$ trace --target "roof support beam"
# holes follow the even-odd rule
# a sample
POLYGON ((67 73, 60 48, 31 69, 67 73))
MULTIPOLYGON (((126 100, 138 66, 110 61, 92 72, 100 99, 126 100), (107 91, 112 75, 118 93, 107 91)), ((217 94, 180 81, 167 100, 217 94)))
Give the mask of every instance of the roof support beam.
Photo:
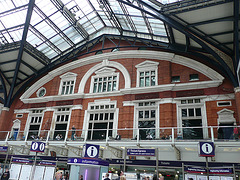
POLYGON ((220 18, 211 20, 205 21, 194 23, 187 25, 187 27, 190 27, 203 25, 211 23, 213 23, 225 21, 233 21, 234 19, 234 17, 233 16, 229 16, 229 17, 220 18))
POLYGON ((22 58, 23 53, 25 44, 26 44, 26 40, 29 27, 32 14, 35 2, 35 0, 30 0, 29 2, 27 14, 24 28, 22 38, 20 47, 17 60, 14 76, 11 85, 8 95, 7 100, 4 105, 6 107, 10 107, 12 99, 12 97, 14 90, 17 79, 18 73, 19 73, 19 69, 21 64, 22 58))
MULTIPOLYGON (((234 54, 233 61, 236 74, 237 74, 237 68, 239 68, 240 68, 239 57, 239 0, 234 0, 233 6, 234 10, 234 54)), ((239 69, 238 70, 240 71, 239 69)))
POLYGON ((134 5, 131 3, 127 2, 124 0, 118 0, 116 1, 122 2, 128 5, 141 11, 143 11, 152 16, 166 23, 170 26, 189 37, 201 46, 209 53, 214 56, 221 66, 223 66, 225 70, 229 76, 231 80, 234 87, 238 87, 239 85, 236 76, 234 76, 233 72, 223 59, 216 53, 214 49, 213 49, 205 42, 205 38, 199 34, 196 33, 190 29, 186 27, 182 24, 163 14, 159 11, 154 8, 148 4, 142 1, 143 0, 137 0, 145 7, 152 11, 151 12, 134 5))

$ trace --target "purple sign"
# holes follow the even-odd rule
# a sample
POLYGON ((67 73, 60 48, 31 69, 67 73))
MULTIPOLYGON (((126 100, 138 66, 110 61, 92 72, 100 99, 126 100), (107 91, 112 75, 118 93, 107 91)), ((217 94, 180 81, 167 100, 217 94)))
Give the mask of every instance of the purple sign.
POLYGON ((39 152, 44 152, 45 148, 45 143, 43 142, 35 142, 33 141, 31 145, 31 147, 30 151, 39 152))
POLYGON ((55 166, 56 164, 56 162, 51 162, 45 161, 41 161, 37 163, 40 165, 44 165, 55 166))
POLYGON ((0 152, 7 152, 8 148, 8 146, 0 146, 0 152))
POLYGON ((215 155, 215 150, 214 143, 212 142, 199 142, 199 156, 210 157, 216 156, 215 155))
POLYGON ((221 169, 211 169, 210 168, 209 173, 214 174, 233 174, 233 169, 231 168, 225 168, 221 169))
POLYGON ((12 158, 12 162, 17 163, 23 163, 26 164, 24 163, 33 164, 33 161, 32 160, 24 159, 12 158))
POLYGON ((84 148, 84 157, 93 158, 98 158, 99 154, 99 145, 86 144, 84 148))
POLYGON ((83 164, 98 165, 105 166, 109 166, 109 162, 107 161, 105 161, 101 159, 96 159, 80 158, 69 158, 68 160, 68 164, 83 164))
POLYGON ((205 168, 201 168, 189 167, 184 167, 184 170, 190 173, 206 173, 207 172, 205 168))
POLYGON ((127 149, 127 155, 130 156, 155 156, 155 149, 127 149))

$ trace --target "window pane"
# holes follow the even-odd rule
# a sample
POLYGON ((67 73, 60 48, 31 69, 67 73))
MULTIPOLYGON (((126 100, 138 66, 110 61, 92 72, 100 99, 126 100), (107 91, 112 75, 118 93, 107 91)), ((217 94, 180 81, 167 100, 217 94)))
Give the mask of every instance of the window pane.
POLYGON ((114 113, 110 113, 110 120, 113 120, 114 118, 114 113))
POLYGON ((149 77, 146 77, 145 80, 145 86, 150 86, 150 81, 149 77))
POLYGON ((98 92, 101 92, 102 84, 103 83, 99 83, 98 86, 98 92))
POLYGON ((143 87, 144 85, 144 78, 142 76, 140 79, 140 87, 143 87))
POLYGON ((71 86, 70 89, 70 93, 68 94, 72 94, 73 92, 73 86, 71 86))
POLYGON ((196 113, 196 116, 201 116, 201 108, 197 108, 195 109, 196 113))
POLYGON ((93 120, 93 114, 90 114, 90 116, 89 120, 93 120))
POLYGON ((143 118, 143 111, 139 111, 139 118, 143 118))
POLYGON ((100 113, 100 115, 99 120, 103 120, 103 113, 100 113))
POLYGON ((187 117, 187 109, 182 109, 182 117, 187 117))
POLYGON ((106 88, 107 84, 105 81, 103 84, 103 92, 106 92, 107 86, 106 88))
POLYGON ((155 84, 155 76, 151 77, 151 86, 154 86, 155 84))
POLYGON ((140 76, 144 76, 144 72, 140 72, 140 76))
POLYGON ((65 121, 68 121, 69 117, 69 115, 66 115, 66 117, 65 121))
POLYGON ((63 95, 65 91, 65 85, 64 87, 63 85, 61 94, 63 95))
POLYGON ((149 74, 149 71, 146 71, 145 74, 147 76, 149 76, 150 72, 149 74))
POLYGON ((65 94, 69 94, 69 85, 68 87, 67 85, 65 94))
POLYGON ((149 118, 149 111, 145 111, 145 118, 149 118))
POLYGON ((98 120, 98 114, 95 114, 94 120, 98 120))
POLYGON ((151 110, 151 118, 155 118, 155 110, 151 110))
POLYGON ((108 120, 108 115, 110 114, 106 113, 105 114, 104 120, 108 120))
POLYGON ((116 81, 114 81, 113 84, 113 91, 117 90, 116 89, 116 81))
POLYGON ((108 91, 111 91, 112 89, 112 83, 110 81, 108 84, 108 91))
POLYGON ((188 112, 190 117, 193 116, 194 116, 194 109, 188 109, 188 112))
POLYGON ((93 92, 96 93, 97 87, 97 83, 94 83, 94 87, 93 92))

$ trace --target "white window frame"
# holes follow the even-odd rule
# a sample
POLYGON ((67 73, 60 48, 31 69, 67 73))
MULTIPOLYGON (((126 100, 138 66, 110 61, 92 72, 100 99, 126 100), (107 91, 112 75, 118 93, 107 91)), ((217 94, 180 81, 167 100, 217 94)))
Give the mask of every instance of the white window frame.
MULTIPOLYGON (((95 101, 88 104, 88 108, 85 112, 83 127, 84 130, 86 130, 82 132, 82 136, 80 137, 85 137, 83 138, 87 139, 88 133, 88 129, 90 121, 90 114, 97 110, 91 110, 91 106, 95 106, 93 107, 99 106, 114 105, 114 108, 108 110, 114 113, 113 124, 112 132, 112 136, 115 137, 117 134, 118 124, 118 120, 119 108, 117 108, 117 101, 112 101, 109 99, 103 99, 101 100, 95 100, 95 101)), ((103 111, 104 113, 104 108, 103 111)))
POLYGON ((105 68, 102 68, 95 72, 96 75, 92 76, 91 78, 90 93, 107 93, 117 91, 119 90, 119 73, 114 71, 116 71, 116 69, 107 67, 103 67, 105 68), (109 76, 113 77, 114 76, 118 77, 116 79, 116 90, 112 91, 97 92, 93 92, 94 86, 94 80, 97 78, 111 77, 109 76))
MULTIPOLYGON (((150 71, 155 71, 155 84, 154 86, 157 86, 158 84, 158 67, 159 63, 154 61, 150 61, 148 60, 146 61, 145 61, 135 66, 137 69, 136 87, 140 87, 140 76, 140 72, 145 72, 147 71, 152 72, 150 71)), ((150 85, 148 86, 146 86, 144 82, 144 86, 141 86, 142 87, 150 87, 152 86, 151 83, 151 78, 150 80, 150 85)), ((151 75, 149 76, 151 77, 151 75)))
MULTIPOLYGON (((27 121, 25 128, 25 132, 29 132, 30 125, 35 125, 33 124, 39 125, 37 124, 41 125, 39 127, 38 137, 40 134, 42 129, 42 125, 44 117, 44 109, 32 109, 29 113, 27 121), (32 116, 33 117, 41 117, 41 122, 39 123, 31 123, 32 116)), ((24 133, 25 137, 27 134, 24 133)))
MULTIPOLYGON (((208 126, 207 122, 206 107, 204 100, 199 98, 178 98, 177 101, 177 105, 176 103, 177 109, 177 126, 178 128, 177 133, 182 135, 183 134, 182 125, 182 120, 185 118, 182 118, 182 109, 194 108, 201 108, 201 115, 202 123, 202 127, 206 127, 208 126), (186 104, 182 104, 181 101, 186 101, 186 104), (200 99, 200 102, 196 102, 196 100, 199 101, 200 99), (191 101, 192 101, 192 103, 188 103, 191 101)), ((207 128, 203 128, 203 139, 208 138, 208 130, 207 128)), ((194 120, 194 118, 198 119, 198 117, 193 117, 194 120)))
POLYGON ((51 128, 52 126, 51 130, 52 130, 50 137, 54 139, 56 137, 53 137, 55 132, 56 125, 59 124, 67 124, 66 130, 65 139, 68 137, 70 121, 71 121, 71 117, 72 107, 66 106, 62 106, 60 107, 56 107, 56 109, 54 109, 54 114, 52 120, 52 124, 51 128), (57 117, 60 115, 69 115, 68 121, 58 122, 57 121, 57 117), (68 108, 68 110, 66 111, 59 111, 59 109, 65 109, 68 108))
POLYGON ((67 82, 71 81, 69 82, 73 81, 74 82, 73 85, 73 92, 70 94, 74 94, 74 91, 76 82, 77 74, 75 73, 70 72, 66 73, 61 76, 60 75, 61 80, 60 83, 59 90, 58 94, 61 95, 68 95, 71 93, 65 94, 66 93, 62 94, 63 82, 67 82))
POLYGON ((138 135, 139 126, 138 128, 139 122, 139 111, 142 110, 147 110, 145 109, 153 110, 154 108, 155 112, 155 138, 159 138, 160 135, 158 130, 159 128, 159 102, 155 100, 145 100, 143 101, 135 101, 134 104, 134 116, 133 129, 134 127, 133 134, 133 138, 137 136, 135 135, 138 135), (153 106, 139 106, 139 103, 145 103, 148 102, 155 102, 155 105, 153 106))

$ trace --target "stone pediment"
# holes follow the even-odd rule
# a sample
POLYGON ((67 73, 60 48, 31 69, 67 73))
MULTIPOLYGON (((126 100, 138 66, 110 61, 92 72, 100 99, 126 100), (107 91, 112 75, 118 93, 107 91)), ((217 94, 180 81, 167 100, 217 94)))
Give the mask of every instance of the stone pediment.
POLYGON ((217 111, 218 117, 218 124, 229 124, 236 123, 236 120, 233 115, 234 113, 234 111, 224 108, 225 109, 223 109, 218 112, 217 111))
POLYGON ((137 68, 151 67, 155 67, 159 65, 159 63, 158 62, 146 60, 146 61, 143 62, 135 66, 137 68))
POLYGON ((72 77, 70 78, 75 77, 78 75, 76 73, 68 72, 60 76, 60 78, 67 78, 72 77))
POLYGON ((96 71, 95 74, 97 75, 106 74, 110 74, 115 73, 116 69, 107 67, 103 67, 105 68, 102 68, 96 71))

